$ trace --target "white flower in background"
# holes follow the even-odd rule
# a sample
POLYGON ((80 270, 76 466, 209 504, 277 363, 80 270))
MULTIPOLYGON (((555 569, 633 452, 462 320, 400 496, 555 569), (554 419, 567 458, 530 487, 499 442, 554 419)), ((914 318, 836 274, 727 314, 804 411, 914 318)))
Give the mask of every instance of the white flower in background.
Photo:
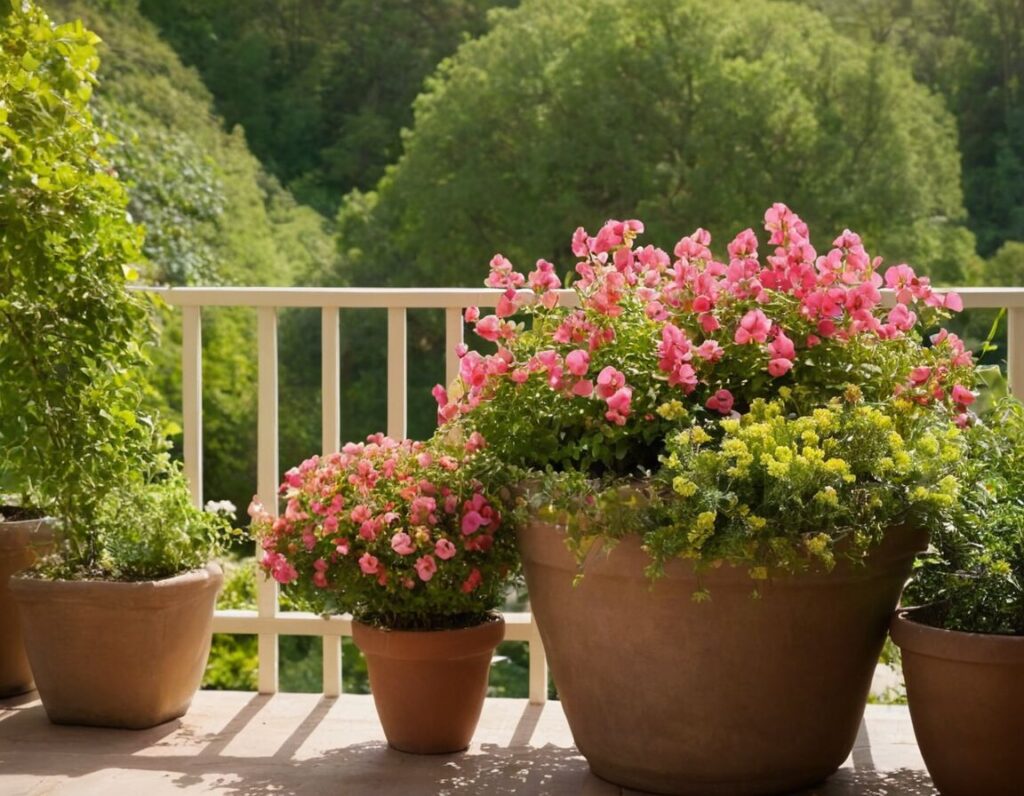
POLYGON ((211 500, 206 502, 204 509, 207 512, 220 515, 230 520, 234 520, 236 516, 237 510, 235 504, 228 500, 215 501, 211 500))

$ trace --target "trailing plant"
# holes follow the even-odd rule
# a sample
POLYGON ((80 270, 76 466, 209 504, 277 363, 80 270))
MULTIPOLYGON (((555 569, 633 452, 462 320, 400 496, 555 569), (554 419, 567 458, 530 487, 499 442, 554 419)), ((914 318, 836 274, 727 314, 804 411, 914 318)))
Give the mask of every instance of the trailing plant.
POLYGON ((979 633, 1024 635, 1024 406, 1008 397, 997 403, 981 422, 967 431, 968 455, 962 460, 964 501, 949 523, 933 525, 932 544, 928 554, 921 557, 903 598, 904 604, 928 607, 914 617, 949 630, 979 633))
POLYGON ((473 463, 483 443, 477 434, 459 446, 440 440, 427 444, 372 435, 366 443, 348 443, 341 452, 309 459, 288 471, 279 491, 286 505, 283 515, 274 518, 257 499, 250 507, 253 530, 263 551, 260 564, 288 595, 323 613, 350 612, 360 621, 392 629, 437 629, 476 626, 502 603, 507 586, 516 573, 514 537, 503 523, 498 497, 475 477, 473 463))

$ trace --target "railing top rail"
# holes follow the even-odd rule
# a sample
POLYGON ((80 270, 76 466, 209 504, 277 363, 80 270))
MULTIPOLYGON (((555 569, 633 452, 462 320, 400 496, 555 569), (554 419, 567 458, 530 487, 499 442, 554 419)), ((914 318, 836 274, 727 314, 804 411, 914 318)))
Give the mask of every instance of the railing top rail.
MULTIPOLYGON (((329 307, 379 309, 389 308, 438 309, 471 306, 494 307, 502 290, 487 288, 382 288, 342 287, 155 287, 146 289, 159 295, 169 304, 177 306, 301 307, 314 308, 329 307)), ((570 290, 558 291, 562 302, 570 306, 575 304, 575 293, 570 290)), ((525 295, 531 291, 519 291, 525 295)))
MULTIPOLYGON (((352 287, 143 287, 148 291, 158 294, 169 304, 179 306, 305 307, 310 308, 329 307, 379 309, 388 308, 437 309, 475 305, 485 307, 494 307, 502 290, 486 288, 374 288, 352 287)), ((1024 287, 959 287, 954 289, 963 299, 965 308, 1024 308, 1024 287)), ((560 290, 560 302, 567 306, 576 305, 576 294, 571 290, 560 290)), ((893 304, 892 291, 882 290, 886 304, 893 304)))

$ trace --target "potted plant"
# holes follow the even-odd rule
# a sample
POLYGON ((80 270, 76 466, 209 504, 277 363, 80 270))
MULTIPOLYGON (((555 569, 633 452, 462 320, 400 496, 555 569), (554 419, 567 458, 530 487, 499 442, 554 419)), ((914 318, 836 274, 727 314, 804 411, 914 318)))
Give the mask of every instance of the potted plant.
MULTIPOLYGON (((27 653, 43 705, 50 719, 56 723, 142 729, 184 715, 202 679, 210 647, 213 609, 223 578, 220 567, 210 561, 220 553, 230 530, 225 513, 204 511, 193 506, 181 471, 164 457, 149 472, 107 492, 87 530, 89 556, 81 556, 77 547, 62 541, 55 553, 10 580, 10 589, 19 610, 27 653)), ((77 539, 77 526, 65 523, 67 538, 77 539)))
POLYGON ((224 522, 191 507, 185 481, 169 460, 156 423, 144 413, 146 348, 155 338, 144 296, 125 287, 135 274, 142 231, 128 218, 126 194, 99 148, 106 138, 90 117, 89 102, 96 79, 98 38, 78 22, 55 27, 36 5, 21 2, 0 5, 0 229, 0 373, 0 483, 27 496, 32 506, 58 519, 61 539, 52 556, 9 584, 18 606, 28 655, 46 711, 54 721, 133 727, 149 726, 182 714, 200 680, 219 572, 195 568, 215 550, 224 522))
POLYGON ((966 498, 954 522, 934 529, 930 551, 921 558, 902 602, 915 607, 898 610, 889 629, 895 643, 900 647, 909 706, 918 744, 934 783, 943 796, 1007 796, 1021 792, 1020 756, 1024 727, 1024 504, 1024 408, 1009 399, 997 404, 969 434, 971 444, 963 478, 966 498))
POLYGON ((803 221, 782 204, 766 212, 770 254, 762 261, 752 229, 735 236, 723 261, 711 255, 709 234, 700 228, 667 251, 634 243, 644 226, 638 221, 610 221, 593 237, 578 228, 571 243, 576 259, 573 306, 561 306, 555 292, 561 281, 548 261, 524 275, 500 255, 493 258, 487 285, 503 290, 493 315, 469 307, 465 316, 494 353, 460 349, 460 376, 453 385, 435 388, 442 423, 488 439, 492 456, 519 470, 524 482, 518 533, 530 598, 560 696, 578 747, 596 773, 623 786, 668 793, 774 793, 803 787, 832 774, 851 750, 886 626, 927 528, 953 508, 957 489, 954 473, 972 393, 972 359, 956 336, 938 331, 925 346, 920 332, 961 306, 955 294, 939 294, 905 264, 883 270, 848 229, 820 256, 803 221), (882 306, 882 285, 895 289, 895 306, 882 306))
POLYGON ((52 519, 35 510, 23 508, 22 502, 8 499, 0 502, 0 698, 21 694, 33 690, 34 684, 24 647, 16 606, 8 588, 9 576, 34 564, 39 556, 48 552, 52 544, 52 519))
POLYGON ((496 497, 475 478, 482 441, 476 435, 457 447, 441 439, 425 444, 374 435, 364 444, 347 444, 342 451, 322 458, 314 457, 287 472, 280 491, 286 507, 282 516, 273 518, 256 499, 250 509, 254 532, 263 551, 261 566, 291 596, 324 614, 352 612, 354 641, 366 655, 371 688, 387 740, 395 749, 416 753, 446 753, 467 748, 483 706, 491 657, 504 632, 504 622, 496 611, 515 572, 515 540, 503 524, 496 497))

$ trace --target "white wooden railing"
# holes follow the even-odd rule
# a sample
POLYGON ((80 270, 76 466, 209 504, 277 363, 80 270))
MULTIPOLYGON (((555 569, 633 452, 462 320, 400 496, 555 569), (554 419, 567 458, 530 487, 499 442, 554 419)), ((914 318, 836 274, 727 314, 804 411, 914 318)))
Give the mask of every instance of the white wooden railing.
MULTIPOLYGON (((322 452, 336 451, 340 444, 340 360, 339 309, 387 309, 387 434, 400 438, 406 436, 407 388, 407 310, 412 309, 441 309, 445 310, 446 350, 446 382, 452 382, 459 370, 454 348, 463 338, 463 311, 466 306, 494 307, 499 290, 469 289, 199 287, 195 288, 150 288, 169 304, 182 309, 182 322, 184 467, 197 505, 202 505, 202 361, 201 312, 203 307, 255 307, 258 320, 258 460, 257 493, 263 497, 268 510, 276 511, 276 490, 281 478, 278 456, 278 384, 277 311, 281 308, 319 308, 322 315, 322 452)), ((334 697, 341 693, 341 637, 351 635, 351 616, 324 618, 312 613, 279 611, 277 583, 259 575, 257 610, 217 610, 213 630, 217 633, 254 634, 258 636, 258 687, 261 694, 278 691, 278 637, 282 635, 310 635, 323 637, 323 695, 334 697)), ((1024 288, 959 288, 966 309, 1008 309, 1007 369, 1011 392, 1024 397, 1024 288)), ((529 643, 529 701, 543 703, 547 692, 547 665, 537 628, 530 613, 506 613, 506 640, 529 643)), ((562 304, 575 304, 575 293, 561 291, 562 304)))

